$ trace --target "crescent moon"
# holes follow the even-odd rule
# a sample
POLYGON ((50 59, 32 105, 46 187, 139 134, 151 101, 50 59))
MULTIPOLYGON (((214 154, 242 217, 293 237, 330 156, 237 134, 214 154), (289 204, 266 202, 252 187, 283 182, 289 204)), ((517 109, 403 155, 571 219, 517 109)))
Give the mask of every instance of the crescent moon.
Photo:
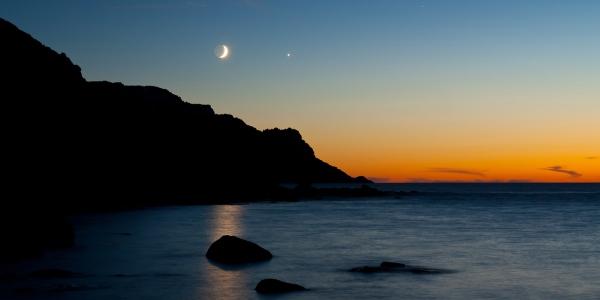
POLYGON ((227 58, 229 55, 229 50, 227 46, 225 45, 221 45, 222 49, 222 54, 217 57, 222 60, 227 58))

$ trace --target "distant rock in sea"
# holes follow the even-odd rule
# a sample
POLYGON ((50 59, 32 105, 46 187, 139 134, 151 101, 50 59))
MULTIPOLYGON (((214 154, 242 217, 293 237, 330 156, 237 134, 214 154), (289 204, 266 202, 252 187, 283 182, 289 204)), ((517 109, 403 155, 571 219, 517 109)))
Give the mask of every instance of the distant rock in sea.
POLYGON ((234 236, 224 235, 216 241, 212 243, 207 252, 206 257, 211 260, 219 263, 228 264, 239 264, 266 261, 271 259, 272 255, 269 251, 254 243, 234 236))
POLYGON ((362 184, 369 183, 373 183, 373 181, 372 181, 367 178, 363 176, 360 176, 356 177, 354 181, 357 183, 364 183, 362 184))
POLYGON ((259 293, 266 294, 270 294, 285 293, 297 291, 306 291, 307 289, 300 285, 292 283, 290 283, 275 279, 262 279, 257 285, 255 289, 259 293))
POLYGON ((304 198, 350 198, 373 197, 392 196, 397 196, 399 193, 392 193, 384 192, 365 184, 358 187, 315 187, 311 185, 298 185, 293 191, 297 197, 304 198))
POLYGON ((436 274, 453 273, 449 270, 432 268, 417 266, 413 266, 401 263, 393 262, 383 262, 378 266, 366 266, 356 267, 349 270, 350 272, 367 273, 402 273, 425 274, 436 274))

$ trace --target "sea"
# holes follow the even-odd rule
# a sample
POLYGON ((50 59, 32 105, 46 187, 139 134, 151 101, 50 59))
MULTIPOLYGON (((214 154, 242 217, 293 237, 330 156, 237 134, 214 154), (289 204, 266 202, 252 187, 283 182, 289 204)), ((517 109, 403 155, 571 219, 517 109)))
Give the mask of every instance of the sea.
POLYGON ((326 199, 314 201, 256 203, 237 205, 170 206, 128 211, 79 215, 71 218, 76 227, 76 246, 70 249, 51 251, 42 257, 13 265, 14 277, 0 278, 0 299, 344 299, 600 299, 600 184, 441 184, 374 184, 379 189, 397 191, 419 191, 414 194, 400 197, 345 199, 326 199), (223 235, 235 235, 259 244, 273 253, 273 259, 267 262, 233 267, 214 265, 204 256, 210 244, 223 235), (387 273, 368 274, 349 272, 352 267, 377 266, 382 260, 453 271, 441 274, 387 273), (303 285, 310 290, 275 296, 259 295, 253 289, 263 278, 274 278, 303 285), (68 270, 78 274, 64 278, 38 278, 28 275, 32 271, 50 268, 68 270))

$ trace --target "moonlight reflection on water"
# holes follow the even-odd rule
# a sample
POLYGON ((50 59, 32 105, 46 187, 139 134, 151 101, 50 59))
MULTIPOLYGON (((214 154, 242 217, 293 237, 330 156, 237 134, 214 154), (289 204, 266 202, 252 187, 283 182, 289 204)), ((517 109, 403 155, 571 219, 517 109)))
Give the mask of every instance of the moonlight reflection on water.
MULTIPOLYGON (((201 284, 209 287, 208 294, 206 289, 199 291, 199 296, 216 299, 239 299, 244 297, 238 292, 246 289, 248 284, 248 279, 242 269, 226 269, 222 266, 217 265, 210 263, 205 263, 203 272, 209 276, 205 277, 209 280, 201 284)), ((244 212, 244 206, 240 205, 216 205, 212 207, 212 213, 210 225, 211 235, 211 241, 215 241, 224 235, 231 235, 240 236, 244 233, 241 220, 244 212)))

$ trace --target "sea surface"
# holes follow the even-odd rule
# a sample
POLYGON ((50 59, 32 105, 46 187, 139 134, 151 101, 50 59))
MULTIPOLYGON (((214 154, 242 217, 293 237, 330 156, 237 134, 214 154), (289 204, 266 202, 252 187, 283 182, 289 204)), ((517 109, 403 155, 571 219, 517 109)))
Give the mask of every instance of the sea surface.
POLYGON ((76 248, 51 252, 40 258, 13 266, 17 278, 0 278, 0 299, 600 299, 600 184, 381 184, 375 186, 388 190, 421 191, 419 195, 384 199, 340 199, 286 203, 265 203, 234 205, 164 207, 122 212, 83 215, 72 218, 76 228, 76 248), (204 255, 211 242, 226 234, 236 235, 260 244, 274 254, 272 261, 233 268, 224 268, 208 262, 204 255), (366 265, 377 265, 382 261, 392 261, 456 271, 448 274, 431 275, 409 274, 366 274, 347 272, 350 268, 366 265), (279 296, 259 296, 253 289, 262 278, 276 278, 301 284, 311 290, 279 296), (43 268, 59 268, 81 273, 78 277, 46 279, 30 277, 26 273, 43 268))

